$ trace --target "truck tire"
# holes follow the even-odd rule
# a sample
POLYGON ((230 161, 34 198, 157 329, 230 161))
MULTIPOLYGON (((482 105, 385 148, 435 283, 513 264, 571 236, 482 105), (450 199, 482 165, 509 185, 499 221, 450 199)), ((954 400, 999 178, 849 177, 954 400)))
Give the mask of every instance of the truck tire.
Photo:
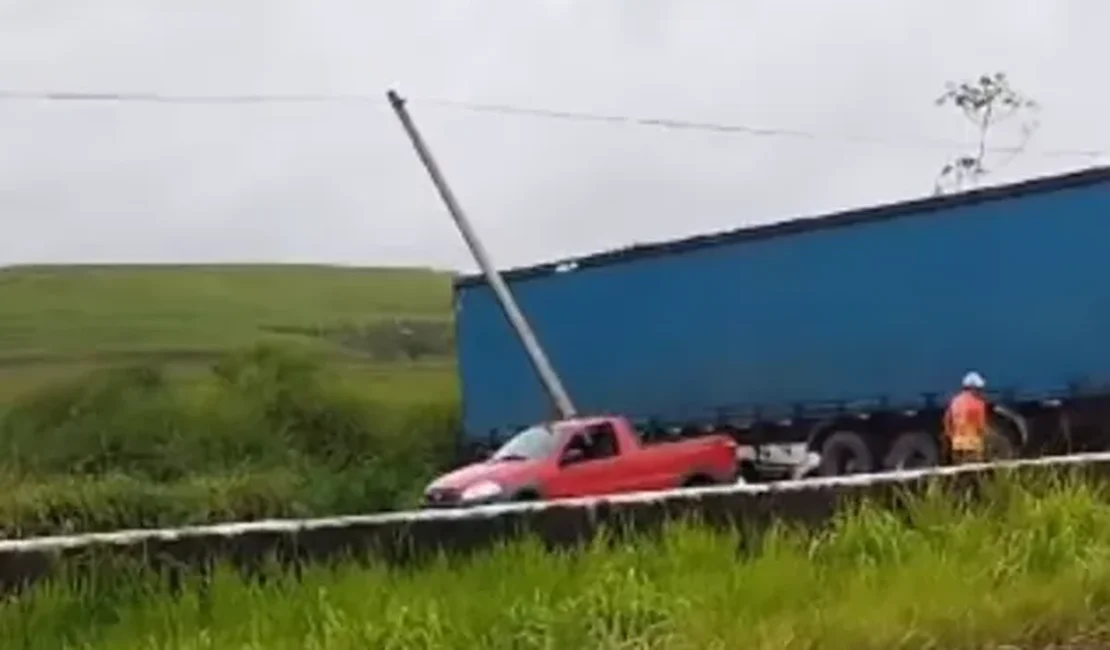
POLYGON ((838 476, 861 473, 869 473, 874 471, 875 459, 870 447, 862 435, 849 431, 841 431, 834 433, 825 440, 820 449, 821 459, 818 471, 819 476, 838 476))
POLYGON ((913 469, 939 466, 941 458, 941 449, 935 437, 925 432, 904 432, 896 438, 883 462, 883 468, 890 471, 895 471, 905 469, 913 469))

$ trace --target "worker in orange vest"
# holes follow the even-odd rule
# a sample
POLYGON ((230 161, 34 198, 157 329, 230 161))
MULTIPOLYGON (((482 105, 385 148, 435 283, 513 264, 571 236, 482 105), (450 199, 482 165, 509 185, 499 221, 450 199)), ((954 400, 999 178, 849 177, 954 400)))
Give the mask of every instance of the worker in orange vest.
POLYGON ((951 445, 953 462, 957 464, 969 462, 982 462, 985 458, 986 441, 988 422, 988 405, 984 395, 985 381, 977 372, 969 372, 963 379, 962 390, 953 397, 944 418, 944 431, 951 445))

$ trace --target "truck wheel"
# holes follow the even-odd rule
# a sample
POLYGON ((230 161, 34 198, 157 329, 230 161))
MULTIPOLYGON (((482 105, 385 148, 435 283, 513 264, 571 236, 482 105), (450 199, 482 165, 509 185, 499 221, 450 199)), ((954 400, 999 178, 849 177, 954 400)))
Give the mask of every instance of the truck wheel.
POLYGON ((875 458, 866 440, 859 434, 848 431, 841 431, 833 434, 826 439, 820 450, 821 458, 818 473, 822 476, 839 476, 860 473, 869 473, 874 471, 875 458))
POLYGON ((900 435, 896 438, 884 460, 883 465, 884 469, 891 470, 913 469, 929 467, 934 467, 940 464, 941 451, 938 443, 932 435, 924 432, 908 432, 900 435))

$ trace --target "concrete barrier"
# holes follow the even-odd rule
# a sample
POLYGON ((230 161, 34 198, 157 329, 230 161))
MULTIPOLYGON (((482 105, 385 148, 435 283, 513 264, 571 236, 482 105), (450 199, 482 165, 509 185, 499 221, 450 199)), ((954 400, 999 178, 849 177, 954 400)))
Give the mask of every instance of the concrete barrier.
POLYGON ((807 526, 822 526, 847 504, 870 498, 896 505, 898 500, 931 484, 971 488, 998 472, 1030 474, 1047 469, 1079 468, 1103 479, 1110 478, 1110 452, 989 464, 752 485, 722 486, 555 501, 483 506, 456 510, 431 510, 300 520, 274 520, 167 529, 152 529, 0 541, 0 591, 16 590, 73 567, 110 567, 118 562, 174 571, 203 569, 221 560, 248 569, 270 559, 299 566, 303 563, 371 557, 394 564, 416 561, 438 552, 467 553, 524 535, 532 535, 550 546, 563 547, 592 539, 602 528, 619 534, 643 535, 662 530, 664 523, 691 516, 713 526, 736 527, 756 535, 773 520, 785 520, 807 526))

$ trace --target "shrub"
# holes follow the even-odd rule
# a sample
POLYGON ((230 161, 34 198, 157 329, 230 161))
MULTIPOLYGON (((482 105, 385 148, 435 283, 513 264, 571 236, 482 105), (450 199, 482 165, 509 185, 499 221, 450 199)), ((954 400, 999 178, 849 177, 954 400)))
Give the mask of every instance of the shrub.
POLYGON ((197 422, 157 367, 141 366, 94 372, 86 376, 43 389, 11 408, 0 425, 0 439, 4 455, 0 462, 13 470, 36 474, 59 472, 78 475, 118 471, 166 480, 180 474, 179 459, 167 453, 180 439, 189 437, 197 422))
POLYGON ((215 365, 214 374, 219 382, 218 396, 236 400, 254 409, 254 416, 273 435, 306 456, 333 466, 346 467, 358 460, 383 454, 381 428, 385 421, 384 408, 354 392, 337 377, 326 372, 319 360, 303 352, 295 353, 272 346, 259 346, 244 353, 232 355, 215 365))
POLYGON ((319 515, 387 509, 410 504, 420 487, 450 460, 459 421, 454 399, 437 396, 401 406, 379 402, 309 352, 261 344, 223 357, 194 385, 171 380, 160 366, 138 366, 104 370, 49 387, 12 406, 0 419, 0 470, 15 489, 0 497, 0 530, 9 535, 185 523, 270 516, 319 515))
POLYGON ((77 477, 57 476, 41 481, 27 481, 11 476, 2 478, 3 496, 0 500, 0 537, 9 538, 137 528, 148 528, 200 524, 231 520, 253 520, 278 517, 303 517, 315 514, 305 489, 305 478, 289 470, 271 470, 219 476, 199 476, 170 483, 158 483, 122 474, 112 474, 96 477, 77 477))

